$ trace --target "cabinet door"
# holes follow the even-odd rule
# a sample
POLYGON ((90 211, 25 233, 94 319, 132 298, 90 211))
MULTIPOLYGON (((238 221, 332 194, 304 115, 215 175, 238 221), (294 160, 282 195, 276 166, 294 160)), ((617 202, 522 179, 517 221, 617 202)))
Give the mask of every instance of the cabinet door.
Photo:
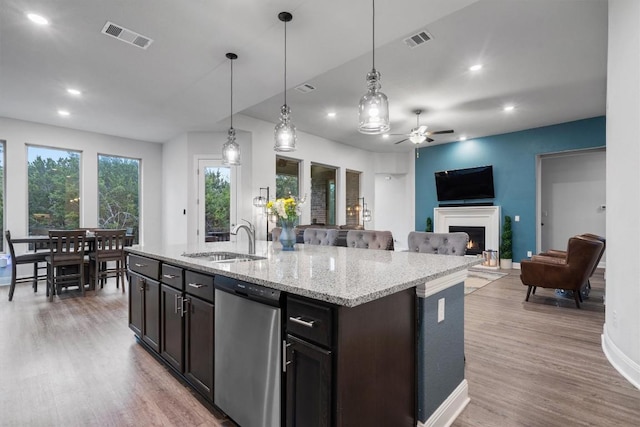
POLYGON ((332 352, 292 336, 287 335, 286 376, 286 423, 287 427, 331 426, 331 364, 332 352))
POLYGON ((139 338, 142 338, 143 330, 143 318, 144 284, 143 279, 139 276, 130 272, 129 273, 129 326, 139 338))
POLYGON ((185 356, 184 373, 189 382, 210 401, 213 401, 214 344, 214 305, 196 297, 185 295, 186 300, 185 325, 185 356))
POLYGON ((161 355, 165 360, 169 364, 181 373, 183 370, 183 343, 184 325, 182 311, 183 304, 182 301, 183 293, 167 285, 161 285, 161 337, 160 341, 161 355))
POLYGON ((142 340, 158 353, 160 353, 160 283, 154 280, 147 278, 143 279, 144 289, 144 310, 143 333, 142 340))

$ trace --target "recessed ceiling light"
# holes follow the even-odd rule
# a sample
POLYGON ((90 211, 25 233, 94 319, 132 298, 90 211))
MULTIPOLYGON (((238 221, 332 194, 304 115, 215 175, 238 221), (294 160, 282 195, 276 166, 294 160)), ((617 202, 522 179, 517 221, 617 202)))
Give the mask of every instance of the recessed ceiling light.
POLYGON ((391 136, 388 134, 384 134, 383 133, 382 138, 387 139, 391 136))
POLYGON ((516 108, 512 105, 508 105, 503 108, 503 111, 508 112, 510 112, 514 110, 516 108))
POLYGON ((28 19, 35 23, 39 25, 48 25, 49 21, 44 17, 40 15, 32 13, 28 13, 27 15, 28 19))
POLYGON ((467 139, 467 137, 463 135, 464 136, 460 136, 459 139, 459 141, 466 141, 467 139))
POLYGON ((336 117, 336 112, 328 112, 327 115, 327 117, 332 118, 336 117))
POLYGON ((471 71, 478 71, 482 69, 483 65, 481 64, 475 64, 468 69, 471 71))
POLYGON ((65 117, 70 115, 70 112, 66 110, 58 110, 58 114, 61 116, 65 116, 65 117))
POLYGON ((83 93, 79 90, 74 88, 67 88, 67 92, 72 95, 77 96, 79 96, 83 93))

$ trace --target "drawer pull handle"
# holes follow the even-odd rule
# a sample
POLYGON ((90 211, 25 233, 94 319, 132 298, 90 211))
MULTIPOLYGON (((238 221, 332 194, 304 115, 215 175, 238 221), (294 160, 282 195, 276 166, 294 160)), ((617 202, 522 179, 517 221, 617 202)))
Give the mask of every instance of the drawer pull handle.
POLYGON ((169 279, 174 279, 178 277, 177 275, 167 274, 163 274, 163 277, 169 279))
POLYGON ((313 328, 315 324, 316 321, 314 320, 309 321, 301 320, 303 319, 299 316, 297 317, 289 317, 289 321, 290 320, 293 322, 309 328, 313 328))
POLYGON ((191 287, 198 289, 202 288, 203 287, 208 286, 204 284, 192 283, 188 283, 188 286, 191 287))
POLYGON ((140 268, 148 266, 145 264, 135 263, 135 266, 140 268))

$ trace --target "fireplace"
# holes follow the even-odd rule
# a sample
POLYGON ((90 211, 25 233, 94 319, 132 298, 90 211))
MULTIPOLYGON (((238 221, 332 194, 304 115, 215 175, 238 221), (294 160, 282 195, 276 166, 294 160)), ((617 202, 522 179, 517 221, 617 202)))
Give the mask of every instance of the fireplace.
POLYGON ((469 236, 469 241, 467 246, 466 255, 476 255, 481 254, 485 249, 485 226, 449 226, 449 232, 466 232, 469 236))
POLYGON ((499 236, 500 206, 458 206, 456 207, 450 207, 434 208, 434 232, 439 233, 446 233, 455 230, 460 230, 468 233, 471 240, 478 243, 478 249, 467 250, 467 254, 471 255, 476 254, 482 254, 482 251, 497 250, 499 245, 499 236), (483 230, 483 236, 481 237, 475 235, 476 231, 483 230))

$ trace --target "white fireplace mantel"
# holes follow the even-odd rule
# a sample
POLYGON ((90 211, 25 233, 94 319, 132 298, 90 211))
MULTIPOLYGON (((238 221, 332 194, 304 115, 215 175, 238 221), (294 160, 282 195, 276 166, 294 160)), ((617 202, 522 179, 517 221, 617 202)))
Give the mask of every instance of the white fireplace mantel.
POLYGON ((444 207, 434 208, 434 232, 441 233, 449 233, 449 226, 485 227, 485 248, 498 251, 499 247, 500 225, 500 206, 462 206, 460 207, 444 207))

